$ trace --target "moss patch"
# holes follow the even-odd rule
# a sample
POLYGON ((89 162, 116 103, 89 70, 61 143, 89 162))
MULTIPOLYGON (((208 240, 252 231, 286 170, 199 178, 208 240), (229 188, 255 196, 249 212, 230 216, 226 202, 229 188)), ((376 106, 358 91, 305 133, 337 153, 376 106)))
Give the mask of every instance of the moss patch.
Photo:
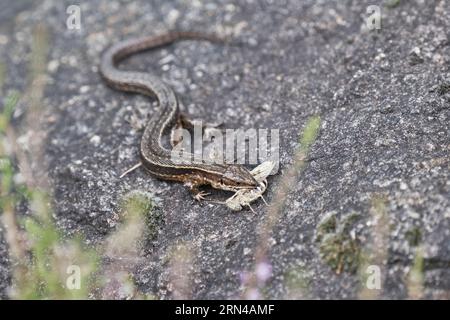
POLYGON ((316 233, 316 242, 318 243, 320 256, 323 261, 328 265, 338 274, 344 271, 346 272, 355 273, 358 269, 361 259, 361 246, 356 235, 353 230, 354 223, 359 219, 359 215, 355 213, 348 214, 340 218, 334 213, 327 214, 318 225, 316 233))
POLYGON ((151 241, 155 240, 158 234, 163 221, 162 213, 158 208, 154 200, 152 195, 146 192, 137 190, 131 192, 124 197, 122 205, 121 205, 123 213, 126 219, 129 219, 129 217, 142 217, 142 222, 145 226, 145 230, 143 230, 143 234, 146 240, 151 241))
POLYGON ((397 7, 401 2, 401 0, 387 0, 385 3, 386 7, 391 9, 397 7))

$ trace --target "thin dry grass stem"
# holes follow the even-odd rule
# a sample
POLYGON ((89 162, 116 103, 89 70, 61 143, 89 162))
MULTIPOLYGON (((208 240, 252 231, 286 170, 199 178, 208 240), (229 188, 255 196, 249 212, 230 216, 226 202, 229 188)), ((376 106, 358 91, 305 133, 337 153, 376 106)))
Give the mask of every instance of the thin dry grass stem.
POLYGON ((422 299, 424 295, 424 267, 423 248, 419 246, 416 250, 414 259, 413 264, 407 278, 408 298, 414 300, 422 299))
MULTIPOLYGON (((33 34, 33 42, 30 67, 30 83, 28 91, 31 98, 30 112, 27 116, 27 124, 34 127, 39 124, 36 120, 36 109, 42 99, 45 86, 45 63, 48 45, 48 36, 45 26, 39 25, 35 30, 33 34)), ((4 214, 3 219, 7 232, 6 236, 11 252, 12 257, 16 262, 25 261, 26 255, 25 241, 22 241, 23 237, 16 219, 14 201, 11 199, 4 204, 4 214)), ((4 133, 11 153, 2 155, 9 159, 16 159, 22 176, 30 189, 36 185, 33 176, 30 161, 23 150, 17 143, 17 136, 14 127, 8 123, 5 127, 4 133)), ((1 63, 0 70, 0 81, 2 87, 5 77, 5 67, 1 63)), ((34 151, 39 150, 37 153, 41 152, 42 146, 38 145, 34 151)), ((40 145, 43 142, 39 138, 34 140, 38 140, 40 145)), ((15 106, 17 101, 11 107, 11 111, 15 106)), ((44 162, 38 161, 36 162, 41 164, 44 162)))
POLYGON ((9 246, 10 256, 12 263, 15 267, 13 270, 13 277, 22 280, 27 270, 25 263, 26 259, 26 247, 23 234, 20 230, 15 212, 16 200, 13 193, 13 187, 14 173, 11 159, 14 157, 14 149, 8 138, 11 138, 12 127, 9 123, 10 118, 19 98, 18 94, 12 93, 7 98, 1 114, 1 126, 0 131, 2 136, 2 140, 0 145, 1 173, 0 195, 1 199, 1 210, 2 208, 1 221, 5 230, 5 239, 9 246))
POLYGON ((143 194, 135 192, 126 196, 123 200, 121 216, 124 217, 123 222, 106 240, 101 250, 104 254, 110 260, 108 264, 104 266, 102 273, 104 284, 102 289, 101 298, 106 299, 135 299, 146 298, 139 295, 134 285, 130 275, 136 267, 143 260, 140 257, 140 246, 146 226, 145 218, 153 208, 153 204, 152 199, 143 194))
POLYGON ((6 65, 2 62, 0 62, 0 95, 3 95, 3 87, 5 82, 6 76, 6 65))
POLYGON ((379 268, 381 278, 385 273, 385 264, 388 258, 389 236, 389 217, 387 211, 387 205, 388 199, 386 195, 380 194, 375 194, 372 198, 370 211, 372 224, 373 226, 371 230, 372 243, 366 249, 364 263, 361 264, 360 269, 360 274, 362 282, 361 284, 361 288, 358 294, 359 299, 372 300, 379 298, 381 293, 381 289, 368 288, 366 280, 367 280, 367 271, 369 266, 373 265, 379 268))
POLYGON ((47 175, 48 171, 44 159, 44 144, 46 140, 45 128, 43 128, 45 112, 43 103, 44 93, 47 82, 46 65, 47 67, 47 58, 49 47, 49 33, 47 27, 43 24, 38 24, 33 30, 32 53, 29 74, 31 77, 27 94, 29 106, 26 115, 26 127, 29 143, 29 154, 26 158, 18 159, 22 170, 27 170, 26 176, 31 177, 33 185, 42 190, 49 191, 49 185, 47 175))
POLYGON ((267 254, 270 247, 270 238, 273 230, 280 218, 288 196, 289 192, 294 188, 299 176, 306 165, 306 160, 310 147, 316 139, 320 128, 320 116, 314 116, 310 118, 306 124, 301 138, 300 145, 294 156, 293 163, 283 175, 274 194, 272 203, 269 205, 266 218, 259 230, 258 235, 257 247, 255 253, 255 267, 248 280, 243 295, 244 298, 250 298, 252 294, 258 290, 259 285, 258 272, 256 270, 267 263, 267 254))
POLYGON ((192 284, 192 275, 191 269, 193 262, 193 254, 191 246, 189 243, 182 243, 173 247, 171 254, 169 268, 169 286, 172 293, 173 298, 176 300, 190 299, 192 290, 191 286, 192 284))

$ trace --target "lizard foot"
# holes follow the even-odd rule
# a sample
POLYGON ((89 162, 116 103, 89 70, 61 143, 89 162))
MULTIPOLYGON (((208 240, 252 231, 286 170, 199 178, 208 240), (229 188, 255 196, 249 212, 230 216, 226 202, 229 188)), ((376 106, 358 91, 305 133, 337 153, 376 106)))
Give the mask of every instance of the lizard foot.
POLYGON ((200 202, 200 201, 205 200, 205 197, 211 194, 204 191, 200 191, 194 195, 194 199, 200 202))

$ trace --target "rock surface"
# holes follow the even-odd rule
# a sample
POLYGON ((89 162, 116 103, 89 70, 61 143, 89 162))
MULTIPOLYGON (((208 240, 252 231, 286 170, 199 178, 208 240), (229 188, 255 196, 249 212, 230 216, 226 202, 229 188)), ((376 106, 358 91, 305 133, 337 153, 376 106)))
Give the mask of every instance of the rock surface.
MULTIPOLYGON (((156 180, 140 169, 119 180, 120 173, 137 162, 140 133, 131 119, 144 117, 153 109, 146 98, 114 91, 108 88, 98 74, 97 66, 103 50, 119 39, 161 32, 174 28, 232 34, 244 43, 240 46, 218 46, 206 43, 186 42, 126 60, 124 68, 153 72, 169 83, 180 96, 190 115, 210 121, 221 120, 229 127, 280 129, 280 174, 270 178, 267 197, 270 201, 293 157, 301 131, 310 115, 321 115, 320 133, 270 239, 269 269, 272 275, 261 294, 265 297, 355 298, 362 292, 358 274, 328 263, 316 231, 326 215, 337 215, 337 223, 350 213, 359 219, 347 228, 335 228, 356 240, 358 248, 372 250, 376 220, 374 204, 379 198, 386 215, 388 246, 379 264, 383 272, 381 297, 408 298, 408 276, 420 247, 424 261, 424 296, 430 298, 449 298, 450 242, 450 3, 444 0, 428 1, 315 1, 309 0, 245 1, 125 1, 95 0, 81 3, 81 30, 68 30, 65 25, 67 8, 73 1, 35 1, 33 7, 10 4, 8 12, 0 10, 0 54, 8 69, 5 90, 24 90, 32 27, 43 22, 49 30, 48 82, 44 102, 51 119, 45 125, 48 137, 44 147, 53 189, 55 218, 67 235, 82 231, 90 243, 98 243, 119 224, 118 205, 121 198, 130 191, 140 190, 156 197, 163 217, 157 237, 145 243, 140 262, 134 269, 134 278, 141 291, 163 298, 173 297, 167 260, 174 245, 187 242, 193 255, 191 297, 199 299, 232 298, 241 296, 243 272, 253 269, 258 227, 264 222, 267 211, 262 201, 255 204, 256 215, 248 211, 234 213, 222 206, 197 204, 183 185, 156 180), (367 30, 367 6, 377 4, 381 10, 381 30, 367 30)), ((5 241, 0 245, 0 288, 4 295, 10 277, 5 241)))

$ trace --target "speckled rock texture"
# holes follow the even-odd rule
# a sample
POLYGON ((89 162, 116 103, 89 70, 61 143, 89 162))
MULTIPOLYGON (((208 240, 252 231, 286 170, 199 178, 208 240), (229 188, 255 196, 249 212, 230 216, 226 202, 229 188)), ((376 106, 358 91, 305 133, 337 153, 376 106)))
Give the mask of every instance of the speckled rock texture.
MULTIPOLYGON (((145 97, 117 92, 107 87, 98 74, 98 64, 103 50, 119 39, 154 34, 170 29, 207 31, 231 35, 243 43, 238 46, 224 46, 188 41, 130 58, 123 64, 124 68, 151 72, 161 77, 178 93, 188 114, 213 122, 220 118, 230 128, 264 128, 280 130, 280 172, 269 179, 267 198, 269 202, 292 160, 303 127, 310 116, 319 114, 322 121, 319 135, 308 156, 306 167, 288 196, 286 205, 272 233, 268 261, 273 272, 262 293, 264 298, 288 298, 291 270, 302 270, 302 297, 326 299, 357 298, 361 292, 360 275, 350 270, 338 270, 323 256, 316 232, 325 215, 355 215, 359 218, 348 227, 348 233, 361 248, 370 248, 374 237, 374 199, 383 198, 387 227, 385 254, 379 262, 382 271, 382 287, 377 294, 383 298, 403 299, 409 297, 408 276, 419 248, 423 256, 423 298, 450 298, 450 2, 445 0, 378 1, 246 0, 187 1, 183 0, 121 1, 81 1, 81 31, 68 30, 65 25, 67 7, 74 1, 34 1, 25 6, 8 2, 9 10, 0 12, 0 54, 8 69, 5 90, 24 90, 32 27, 40 21, 49 29, 48 81, 44 102, 49 121, 44 124, 47 132, 45 151, 54 198, 55 220, 68 236, 80 231, 90 243, 99 243, 119 224, 118 206, 121 198, 130 191, 138 190, 153 194, 164 217, 156 237, 145 242, 140 263, 134 267, 134 280, 141 291, 163 298, 172 298, 167 259, 172 247, 179 243, 188 243, 192 250, 192 280, 190 297, 195 299, 236 298, 242 296, 241 274, 253 268, 258 226, 265 221, 267 207, 260 201, 254 204, 257 215, 249 211, 233 212, 222 206, 196 203, 182 184, 159 181, 140 169, 120 179, 119 174, 136 163, 141 132, 133 119, 144 119, 155 107, 145 97), (370 4, 381 7, 381 30, 368 30, 366 26, 367 8, 370 4)), ((10 268, 4 240, 0 247, 0 288, 5 296, 10 268)))

